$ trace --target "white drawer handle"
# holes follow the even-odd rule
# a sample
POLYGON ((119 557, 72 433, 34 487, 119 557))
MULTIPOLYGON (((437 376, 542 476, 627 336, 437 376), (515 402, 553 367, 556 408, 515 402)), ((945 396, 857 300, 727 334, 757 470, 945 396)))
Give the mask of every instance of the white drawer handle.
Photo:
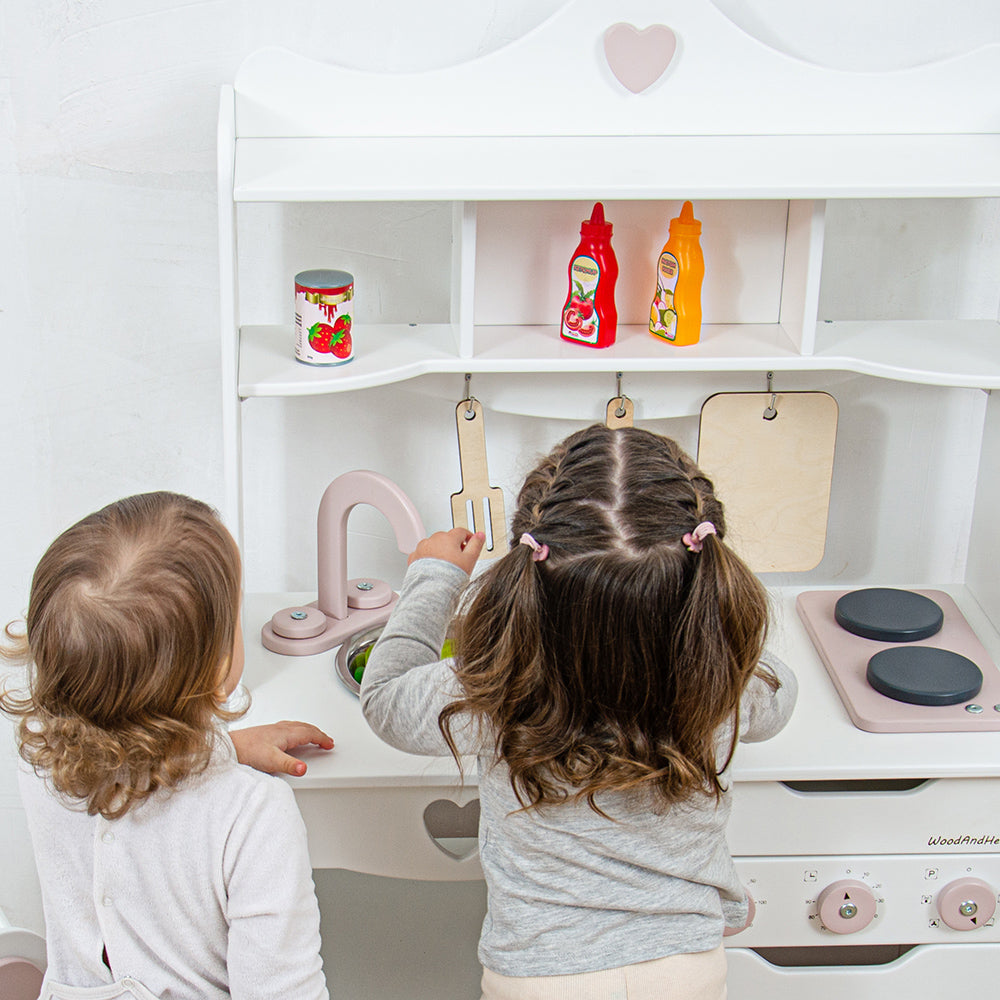
POLYGON ((443 853, 457 861, 462 861, 474 855, 478 848, 478 830, 480 811, 479 799, 475 798, 461 807, 449 799, 440 799, 432 801, 425 809, 423 815, 424 826, 430 838, 443 853))

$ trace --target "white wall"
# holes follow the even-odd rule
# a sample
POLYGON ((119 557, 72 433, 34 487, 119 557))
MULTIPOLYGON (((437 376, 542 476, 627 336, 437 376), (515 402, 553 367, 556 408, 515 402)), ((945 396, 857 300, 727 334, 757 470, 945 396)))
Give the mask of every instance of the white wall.
MULTIPOLYGON (((219 86, 231 81, 244 55, 265 44, 283 44, 304 53, 371 68, 412 69, 464 60, 518 37, 559 5, 552 0, 468 4, 460 0, 416 4, 241 0, 183 3, 178 0, 37 0, 0 5, 0 267, 0 436, 8 486, 0 495, 0 617, 5 622, 23 614, 32 569, 52 537, 81 516, 122 495, 164 487, 222 504, 215 180, 215 136, 219 86)), ((5 722, 0 770, 0 905, 14 923, 41 930, 41 912, 15 782, 5 722)))
MULTIPOLYGON (((0 497, 0 619, 9 620, 23 613, 31 570, 50 539, 78 517, 123 494, 158 488, 177 490, 222 503, 215 182, 215 123, 219 86, 231 80, 243 56, 261 45, 278 43, 308 54, 366 68, 417 69, 459 61, 500 46, 534 26, 561 4, 554 0, 442 0, 321 3, 316 0, 33 0, 0 5, 0 301, 0 434, 7 484, 0 497)), ((829 58, 900 66, 998 35, 1000 17, 992 0, 958 0, 947 10, 948 37, 941 35, 940 5, 910 0, 893 4, 846 3, 865 15, 868 34, 857 32, 842 0, 814 22, 797 23, 798 0, 731 1, 722 5, 742 24, 764 23, 776 44, 809 56, 818 44, 829 58), (906 31, 896 30, 901 9, 907 12, 906 31), (886 11, 883 22, 873 21, 875 7, 886 11)), ((13 754, 5 737, 0 770, 0 904, 14 923, 41 930, 41 910, 13 776, 13 754)), ((947 254, 947 266, 971 268, 970 310, 996 316, 995 285, 974 277, 993 270, 998 258, 996 206, 985 206, 972 222, 986 249, 972 262, 947 254)), ((499 462, 514 473, 520 446, 542 448, 556 436, 547 429, 535 435, 520 421, 497 418, 499 462)), ((824 314, 838 316, 838 303, 878 300, 877 289, 859 288, 855 271, 847 264, 824 279, 824 314)), ((274 574, 276 588, 298 573, 296 561, 275 546, 248 536, 260 577, 274 574)), ((248 506, 260 525, 283 514, 269 509, 274 472, 249 465, 248 506)), ((831 217, 831 238, 850 248, 858 213, 848 205, 831 217)), ((441 420, 439 439, 450 439, 448 408, 438 401, 417 407, 422 417, 441 420)), ((264 437, 271 412, 277 422, 294 418, 268 402, 249 419, 264 437)), ((891 223, 864 218, 869 233, 889 239, 891 223)), ((277 524, 274 537, 297 539, 285 524, 277 524)))

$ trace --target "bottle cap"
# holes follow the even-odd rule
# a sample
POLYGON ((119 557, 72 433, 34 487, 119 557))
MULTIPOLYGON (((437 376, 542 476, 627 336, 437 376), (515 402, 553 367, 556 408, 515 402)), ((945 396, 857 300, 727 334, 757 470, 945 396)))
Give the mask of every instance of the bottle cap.
POLYGON ((682 236, 697 236, 701 234, 702 228, 702 223, 694 217, 693 208, 691 201, 685 201, 683 205, 679 216, 671 220, 669 226, 670 232, 682 236))
POLYGON ((612 224, 605 221, 603 203, 597 202, 594 206, 589 220, 584 220, 581 225, 581 236, 597 240, 610 240, 613 230, 612 224))

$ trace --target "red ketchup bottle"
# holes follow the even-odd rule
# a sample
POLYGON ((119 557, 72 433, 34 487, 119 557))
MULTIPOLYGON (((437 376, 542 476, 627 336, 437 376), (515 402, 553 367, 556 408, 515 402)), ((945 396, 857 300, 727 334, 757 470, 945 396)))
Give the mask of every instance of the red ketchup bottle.
POLYGON ((611 245, 612 225, 605 221, 603 204, 599 202, 594 205, 590 219, 582 222, 580 243, 574 253, 569 266, 569 292, 562 312, 561 337, 566 340, 600 348, 611 346, 616 340, 617 318, 614 295, 618 271, 618 264, 611 245))

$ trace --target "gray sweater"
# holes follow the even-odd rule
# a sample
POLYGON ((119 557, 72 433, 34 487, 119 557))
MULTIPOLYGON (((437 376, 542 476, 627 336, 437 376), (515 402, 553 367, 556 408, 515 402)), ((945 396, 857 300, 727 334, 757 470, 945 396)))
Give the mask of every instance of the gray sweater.
MULTIPOLYGON (((731 807, 729 792, 719 800, 699 795, 664 811, 644 792, 599 795, 598 804, 613 820, 598 815, 585 801, 520 812, 506 765, 493 757, 494 734, 472 720, 455 721, 453 727, 460 753, 477 756, 481 815, 479 833, 480 858, 488 890, 488 909, 480 938, 479 959, 485 967, 505 976, 559 975, 617 967, 675 954, 711 950, 719 945, 725 925, 742 926, 748 913, 745 895, 727 847, 725 829, 731 807)), ((449 623, 468 577, 460 568, 438 559, 420 559, 409 567, 398 602, 366 666, 361 693, 362 710, 375 733, 392 746, 414 754, 445 755, 449 752, 437 726, 440 710, 460 695, 452 661, 438 659, 449 623)), ((776 694, 758 677, 751 680, 743 696, 740 717, 740 740, 761 741, 779 732, 791 715, 797 692, 796 678, 781 661, 769 655, 765 661, 782 684, 776 694)), ((719 732, 720 763, 724 760, 732 730, 731 724, 719 732)))

